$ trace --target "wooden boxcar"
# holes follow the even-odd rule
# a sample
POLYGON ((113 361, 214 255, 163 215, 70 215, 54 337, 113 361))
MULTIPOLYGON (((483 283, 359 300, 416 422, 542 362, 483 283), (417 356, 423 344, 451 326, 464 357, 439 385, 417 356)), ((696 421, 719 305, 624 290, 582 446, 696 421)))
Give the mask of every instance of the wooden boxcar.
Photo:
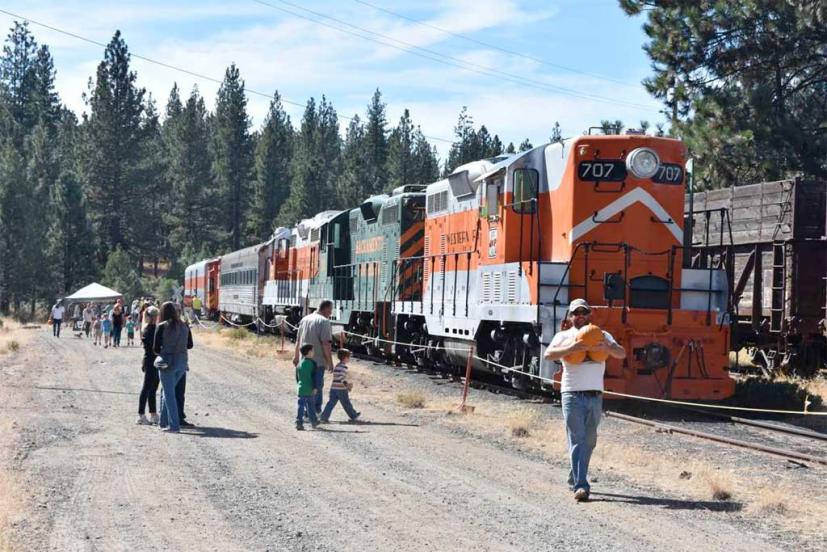
MULTIPOLYGON (((692 208, 692 266, 699 268, 724 265, 728 270, 732 292, 732 348, 737 351, 746 346, 752 351, 752 361, 770 373, 779 370, 809 375, 824 367, 827 356, 825 333, 827 309, 827 182, 793 179, 695 193, 692 208)), ((686 212, 690 212, 690 197, 686 195, 686 212)))

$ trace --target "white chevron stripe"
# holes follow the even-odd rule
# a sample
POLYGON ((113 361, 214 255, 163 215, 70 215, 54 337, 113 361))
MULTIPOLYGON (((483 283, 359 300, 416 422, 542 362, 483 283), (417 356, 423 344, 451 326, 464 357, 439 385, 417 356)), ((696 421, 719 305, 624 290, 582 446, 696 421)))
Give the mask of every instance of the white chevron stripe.
MULTIPOLYGON (((650 209, 657 218, 662 221, 672 219, 666 211, 652 195, 642 188, 639 187, 624 195, 598 211, 594 217, 590 216, 572 228, 569 237, 570 244, 595 228, 604 221, 616 215, 636 202, 640 202, 650 209)), ((679 243, 683 244, 683 233, 676 221, 671 223, 662 222, 679 243)))

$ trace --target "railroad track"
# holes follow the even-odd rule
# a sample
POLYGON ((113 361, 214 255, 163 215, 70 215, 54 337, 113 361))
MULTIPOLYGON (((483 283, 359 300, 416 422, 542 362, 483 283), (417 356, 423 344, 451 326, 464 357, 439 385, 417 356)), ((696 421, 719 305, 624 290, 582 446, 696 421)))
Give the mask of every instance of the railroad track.
MULTIPOLYGON (((739 447, 763 452, 799 461, 827 465, 827 457, 804 453, 797 451, 765 445, 760 443, 738 439, 719 434, 656 421, 611 411, 605 411, 607 416, 622 420, 649 426, 672 433, 678 433, 739 447)), ((755 426, 777 432, 798 435, 805 435, 798 432, 792 433, 786 428, 780 428, 774 424, 763 424, 755 426), (771 430, 768 426, 774 426, 771 430)), ((812 432, 816 435, 806 434, 807 438, 825 439, 825 435, 812 432)))

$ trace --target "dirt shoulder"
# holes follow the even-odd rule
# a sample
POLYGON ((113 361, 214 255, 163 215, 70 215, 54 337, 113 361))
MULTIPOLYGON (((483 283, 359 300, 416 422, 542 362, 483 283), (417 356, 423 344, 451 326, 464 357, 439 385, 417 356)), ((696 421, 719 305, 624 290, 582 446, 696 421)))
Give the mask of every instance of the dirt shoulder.
MULTIPOLYGON (((796 546, 815 547, 817 532, 779 522, 757 523, 750 501, 735 480, 731 501, 716 501, 707 496, 716 468, 704 463, 704 451, 688 480, 653 461, 662 445, 676 458, 695 452, 686 442, 605 421, 596 458, 595 502, 576 505, 566 487, 562 429, 557 408, 474 391, 470 400, 477 408, 472 415, 451 414, 459 396, 457 384, 385 366, 357 363, 353 368, 357 385, 352 398, 368 424, 346 425, 340 409, 325 430, 297 432, 293 426, 295 411, 294 380, 287 356, 274 353, 275 342, 256 345, 242 338, 230 349, 217 338, 197 334, 188 379, 187 412, 198 427, 179 435, 164 434, 153 428, 134 425, 141 379, 139 349, 102 350, 74 337, 55 339, 42 330, 16 352, 0 357, 0 535, 8 535, 0 545, 15 550, 139 550, 179 548, 190 550, 546 550, 563 546, 569 549, 689 549, 770 550, 796 546), (421 393, 426 408, 409 409, 396 402, 400 392, 421 393), (517 438, 512 429, 525 426, 527 433, 517 438), (673 479, 671 488, 658 478, 673 479)), ((720 465, 739 461, 724 457, 720 465)), ((825 495, 810 488, 812 498, 825 495)), ((784 519, 799 519, 794 511, 784 519)))

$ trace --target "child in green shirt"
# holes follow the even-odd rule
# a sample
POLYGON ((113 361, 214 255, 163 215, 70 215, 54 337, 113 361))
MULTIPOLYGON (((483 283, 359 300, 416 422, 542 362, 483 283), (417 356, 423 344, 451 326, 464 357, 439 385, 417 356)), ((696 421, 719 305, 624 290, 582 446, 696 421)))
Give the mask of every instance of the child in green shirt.
POLYGON ((136 326, 135 320, 134 322, 132 318, 132 315, 128 315, 126 325, 127 334, 128 346, 134 346, 135 325, 136 326))
POLYGON ((312 344, 305 343, 301 346, 300 351, 302 357, 296 368, 297 396, 298 396, 297 407, 296 430, 304 430, 303 419, 306 412, 310 419, 312 427, 316 428, 318 424, 313 398, 318 391, 314 384, 317 367, 313 357, 314 353, 312 344))

